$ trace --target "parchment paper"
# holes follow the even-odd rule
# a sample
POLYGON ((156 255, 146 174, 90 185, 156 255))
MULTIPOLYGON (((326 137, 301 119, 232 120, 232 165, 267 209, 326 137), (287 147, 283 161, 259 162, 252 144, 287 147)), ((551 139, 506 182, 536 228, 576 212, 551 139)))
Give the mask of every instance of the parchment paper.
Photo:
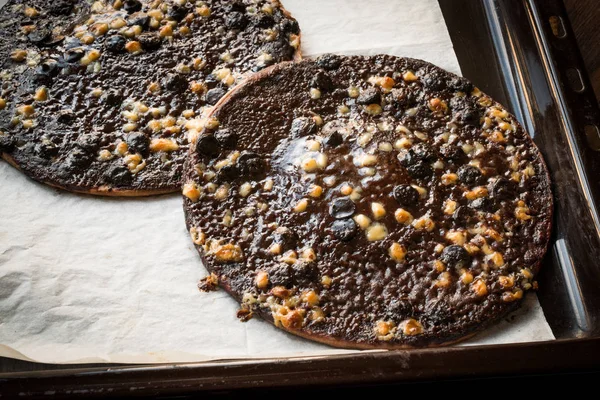
MULTIPOLYGON (((177 362, 256 357, 324 355, 349 352, 306 341, 285 333, 258 319, 243 324, 236 319, 237 303, 223 292, 200 293, 195 285, 206 273, 185 229, 180 195, 142 199, 109 199, 66 193, 35 183, 2 161, 0 167, 0 355, 44 362, 64 363, 85 362, 177 362)), ((303 53, 307 56, 330 52, 357 54, 385 53, 422 58, 454 72, 461 72, 436 0, 283 0, 284 5, 298 20, 303 32, 303 53)), ((517 342, 554 339, 535 295, 529 295, 523 307, 515 315, 475 338, 469 344, 517 342)))

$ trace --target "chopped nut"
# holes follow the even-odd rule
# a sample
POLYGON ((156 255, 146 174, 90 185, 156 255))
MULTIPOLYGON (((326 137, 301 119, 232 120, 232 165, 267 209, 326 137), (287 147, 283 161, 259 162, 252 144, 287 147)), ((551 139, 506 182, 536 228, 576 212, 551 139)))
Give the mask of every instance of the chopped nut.
POLYGON ((310 151, 320 151, 321 147, 321 145, 318 141, 314 140, 307 140, 306 143, 306 148, 310 151))
POLYGON ((206 235, 195 227, 190 228, 190 235, 192 240, 194 244, 199 245, 204 245, 206 239, 206 235))
POLYGON ((40 15, 39 11, 36 8, 28 6, 24 8, 24 15, 29 18, 34 18, 40 15))
POLYGON ((7 103, 5 99, 4 98, 0 98, 0 110, 2 110, 6 107, 7 103))
POLYGON ((309 202, 309 200, 305 198, 297 202, 293 209, 294 212, 299 213, 305 212, 308 206, 309 202))
POLYGON ((242 250, 240 246, 234 244, 228 243, 230 244, 217 245, 215 249, 211 248, 208 254, 214 254, 215 258, 218 262, 239 262, 244 259, 244 255, 242 250))
POLYGON ((378 148, 381 151, 385 152, 389 152, 393 150, 393 147, 391 143, 387 142, 381 142, 383 143, 379 143, 378 148))
POLYGON ((318 168, 321 169, 325 169, 327 165, 328 159, 328 157, 323 153, 319 153, 317 156, 316 160, 318 168))
POLYGON ((311 88, 310 91, 310 95, 311 99, 320 99, 321 97, 321 92, 320 90, 315 88, 311 88))
POLYGON ((438 278, 434 283, 435 286, 440 288, 444 287, 448 287, 451 283, 451 276, 449 272, 445 271, 440 274, 438 278))
POLYGON ((319 303, 319 297, 315 291, 311 290, 303 292, 301 297, 303 301, 307 304, 312 307, 317 306, 319 303))
POLYGON ((374 330, 378 340, 387 341, 392 339, 396 331, 396 324, 392 321, 383 321, 381 320, 376 322, 374 330))
POLYGON ((318 198, 322 195, 323 191, 323 189, 321 186, 313 184, 314 185, 311 185, 309 192, 309 196, 314 198, 318 198))
POLYGON ((187 182, 183 187, 183 195, 185 196, 193 202, 197 202, 200 197, 201 193, 200 189, 195 182, 187 182))
POLYGON ((452 215, 455 211, 457 207, 457 202, 456 202, 452 200, 447 200, 444 204, 444 214, 448 215, 452 215))
POLYGON ((317 161, 313 158, 309 158, 302 161, 302 169, 307 172, 312 172, 318 169, 318 166, 317 161))
POLYGON ((136 41, 130 41, 126 43, 125 48, 128 52, 135 55, 141 53, 142 49, 140 42, 136 41))
POLYGON ((530 212, 529 208, 525 206, 518 206, 517 208, 516 206, 514 213, 516 218, 522 221, 528 220, 532 218, 531 215, 527 214, 530 212))
POLYGON ((383 110, 381 106, 378 104, 370 104, 366 106, 365 105, 365 110, 369 115, 373 115, 376 116, 381 114, 383 110))
POLYGON ((198 282, 198 287, 200 291, 207 292, 214 291, 218 289, 218 285, 219 281, 217 274, 212 273, 211 274, 200 280, 199 284, 198 282))
POLYGON ((448 106, 446 102, 438 98, 434 98, 429 100, 428 106, 431 111, 438 114, 443 114, 447 113, 448 109, 448 106))
POLYGON ((514 292, 504 292, 502 295, 502 300, 505 302, 512 302, 521 299, 523 296, 523 292, 521 289, 518 289, 514 292))
POLYGON ((11 59, 16 62, 21 62, 25 60, 27 56, 27 51, 25 50, 17 49, 12 52, 10 56, 11 59))
POLYGON ((263 186, 263 189, 266 191, 271 191, 273 189, 274 183, 273 179, 269 179, 267 180, 266 180, 263 186))
POLYGON ((22 115, 26 117, 30 117, 31 116, 35 113, 35 108, 32 106, 34 105, 22 105, 17 108, 17 114, 22 115))
POLYGON ((514 276, 510 275, 512 276, 499 276, 498 280, 500 285, 504 288, 510 288, 514 286, 514 276))
POLYGON ((360 95, 360 91, 359 88, 355 87, 356 86, 352 86, 348 88, 348 93, 349 97, 354 98, 358 97, 360 95))
POLYGON ((99 151, 99 154, 97 158, 100 161, 107 161, 113 158, 113 154, 108 150, 104 149, 99 151))
POLYGON ((243 197, 247 197, 251 192, 252 191, 252 187, 251 183, 247 182, 244 182, 240 187, 239 191, 239 195, 243 197))
POLYGON ((315 322, 320 322, 324 320, 325 316, 323 310, 318 307, 314 307, 309 313, 309 319, 310 319, 315 322))
POLYGON ((301 257, 303 261, 308 262, 312 262, 316 260, 316 254, 314 250, 312 248, 308 247, 308 248, 303 249, 301 257))
POLYGON ((236 317, 242 322, 246 322, 253 318, 253 311, 249 308, 246 306, 242 305, 242 306, 236 313, 236 317))
POLYGON ((353 218, 354 220, 360 228, 364 230, 368 228, 370 226, 371 222, 370 218, 362 214, 358 214, 353 218))
POLYGON ((110 26, 106 23, 96 23, 90 27, 90 32, 97 37, 105 35, 108 31, 110 26))
POLYGON ((384 76, 384 77, 371 76, 367 81, 373 85, 381 87, 384 92, 388 92, 393 88, 396 83, 393 78, 384 76))
POLYGON ((495 131, 491 133, 488 138, 493 142, 498 143, 505 143, 506 141, 506 139, 502 133, 503 132, 497 131, 495 131))
POLYGON ((211 15, 211 11, 209 7, 205 5, 203 5, 201 6, 196 8, 196 13, 203 17, 207 17, 211 15))
POLYGON ((332 278, 327 275, 323 275, 321 279, 321 283, 325 288, 329 288, 332 282, 332 278))
POLYGON ((520 270, 521 275, 522 275, 527 279, 532 279, 534 276, 530 269, 529 268, 525 268, 520 270))
POLYGON ((407 71, 402 76, 404 81, 408 82, 412 82, 418 80, 418 77, 411 71, 407 71))
POLYGON ((445 238, 454 244, 462 246, 466 243, 467 236, 467 232, 463 231, 455 230, 450 230, 446 233, 445 238))
POLYGON ((287 329, 297 329, 301 328, 304 321, 304 318, 300 310, 291 310, 286 314, 279 318, 279 320, 283 327, 287 329))
POLYGON ((421 217, 417 219, 416 219, 412 222, 412 226, 416 229, 421 230, 425 230, 429 232, 431 232, 435 227, 435 222, 428 216, 430 215, 425 215, 421 217))
POLYGON ((490 257, 491 261, 493 262, 496 267, 500 267, 500 266, 504 265, 504 262, 502 254, 498 252, 493 252, 490 257))
POLYGON ((223 201, 224 200, 228 197, 229 193, 229 185, 225 184, 220 186, 216 189, 214 197, 217 200, 223 201))
POLYGON ((455 184, 458 180, 458 175, 454 173, 449 173, 447 174, 443 174, 441 178, 441 180, 442 184, 447 185, 451 185, 455 184))
POLYGON ((393 260, 397 262, 403 262, 407 253, 407 249, 402 245, 396 242, 393 242, 389 249, 388 253, 393 260))
POLYGON ((383 218, 386 214, 386 212, 383 204, 378 202, 375 202, 371 203, 371 208, 373 215, 376 220, 383 218))
POLYGON ((279 243, 274 243, 268 248, 269 253, 276 255, 282 254, 281 253, 282 248, 281 245, 279 243))
POLYGON ((290 290, 289 290, 282 286, 276 286, 271 289, 271 294, 272 294, 276 297, 281 299, 285 299, 289 297, 291 294, 290 290))
POLYGON ((37 89, 34 96, 34 100, 37 101, 42 102, 47 100, 48 98, 48 89, 45 87, 41 87, 37 89))
POLYGON ((156 152, 161 151, 168 152, 175 151, 179 149, 179 145, 175 141, 171 139, 161 138, 156 138, 151 140, 149 148, 151 152, 156 152))
POLYGON ((388 231, 385 225, 379 223, 375 223, 371 225, 366 229, 366 236, 369 242, 370 241, 378 241, 383 239, 387 236, 388 232, 388 231))
POLYGON ((172 25, 165 25, 161 27, 159 31, 159 36, 164 37, 169 37, 173 36, 173 28, 170 26, 172 25))
POLYGON ((394 215, 397 222, 407 225, 412 223, 413 221, 413 217, 411 213, 402 208, 400 208, 395 211, 394 215))
POLYGON ((260 289, 264 289, 268 286, 269 282, 268 273, 265 271, 258 271, 258 272, 255 278, 255 282, 256 286, 260 289))
POLYGON ((479 279, 472 283, 471 289, 475 292, 475 294, 479 297, 485 296, 488 292, 487 286, 485 282, 483 280, 479 279))
POLYGON ((115 153, 120 156, 124 156, 128 150, 128 146, 127 143, 121 141, 121 142, 118 143, 115 150, 115 153))
POLYGON ((488 195, 488 191, 487 188, 480 186, 481 187, 477 187, 472 190, 465 192, 465 197, 469 200, 474 200, 478 198, 484 197, 488 195))
POLYGON ((290 265, 295 264, 297 260, 297 254, 296 252, 292 250, 288 250, 281 256, 279 261, 283 262, 290 265))
POLYGON ((123 161, 127 166, 131 173, 135 174, 142 170, 146 165, 146 164, 145 160, 143 160, 141 155, 137 153, 135 154, 131 154, 126 156, 123 161))
POLYGON ((408 336, 412 336, 417 335, 423 333, 424 329, 421 323, 418 321, 412 318, 411 318, 401 323, 402 330, 404 334, 408 336))
POLYGON ((394 143, 394 147, 399 150, 405 149, 409 149, 412 145, 412 140, 407 138, 401 138, 394 143))
POLYGON ((469 283, 473 282, 474 277, 473 276, 470 272, 464 269, 463 268, 460 278, 461 282, 466 285, 471 284, 469 283))

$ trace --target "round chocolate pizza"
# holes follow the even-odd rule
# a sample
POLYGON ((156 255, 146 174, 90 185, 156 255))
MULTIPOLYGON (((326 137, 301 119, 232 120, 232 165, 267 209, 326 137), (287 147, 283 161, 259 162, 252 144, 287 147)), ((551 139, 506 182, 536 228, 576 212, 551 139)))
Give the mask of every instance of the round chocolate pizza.
POLYGON ((194 136, 206 123, 205 112, 248 73, 278 62, 299 58, 300 32, 297 22, 283 9, 278 0, 111 0, 90 2, 82 0, 10 0, 0 11, 0 56, 2 85, 0 89, 0 152, 3 158, 36 180, 73 191, 110 195, 144 195, 174 191, 181 187, 182 166, 188 149, 188 135, 194 136))
POLYGON ((262 71, 222 99, 209 116, 211 126, 202 130, 191 146, 184 170, 184 204, 188 229, 214 284, 218 283, 242 303, 241 318, 256 314, 295 334, 331 345, 358 348, 395 348, 445 344, 464 338, 515 309, 527 291, 536 287, 535 277, 546 249, 551 226, 552 202, 549 178, 539 150, 512 115, 466 80, 423 61, 389 56, 349 57, 326 55, 314 61, 284 63, 262 71))

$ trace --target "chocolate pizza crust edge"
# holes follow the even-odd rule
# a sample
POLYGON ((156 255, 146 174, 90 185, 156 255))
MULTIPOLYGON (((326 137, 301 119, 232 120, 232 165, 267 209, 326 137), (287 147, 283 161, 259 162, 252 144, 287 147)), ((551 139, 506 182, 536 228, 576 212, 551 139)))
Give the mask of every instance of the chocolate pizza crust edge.
POLYGON ((10 165, 34 181, 48 186, 73 193, 84 194, 106 197, 144 197, 172 193, 176 192, 179 188, 154 189, 146 190, 140 190, 122 189, 111 187, 99 187, 87 189, 85 190, 74 187, 66 187, 51 182, 38 179, 30 174, 25 173, 16 161, 7 153, 1 153, 0 157, 10 165))
MULTIPOLYGON (((455 344, 469 339, 505 318, 521 306, 528 291, 526 291, 521 299, 505 304, 503 309, 492 317, 471 325, 467 328, 444 336, 438 340, 434 337, 413 337, 410 344, 392 344, 380 341, 366 342, 360 342, 342 339, 309 330, 288 328, 276 323, 270 312, 261 308, 253 309, 252 313, 259 315, 262 319, 271 323, 280 329, 305 339, 325 344, 333 347, 364 350, 382 349, 396 350, 446 346, 455 344)), ((547 216, 543 224, 543 229, 545 244, 537 248, 537 261, 523 266, 531 269, 535 276, 539 273, 542 261, 549 246, 554 210, 552 183, 547 165, 539 149, 532 138, 512 114, 508 114, 520 125, 530 149, 534 151, 537 161, 540 166, 539 176, 541 176, 543 197, 548 200, 547 207, 540 213, 547 216)), ((283 62, 262 70, 247 78, 220 100, 211 111, 207 117, 214 117, 226 103, 244 95, 243 91, 255 82, 275 74, 280 71, 297 62, 283 62)), ((236 293, 226 280, 219 280, 218 286, 222 288, 242 305, 242 299, 239 293, 236 293)), ((186 224, 188 231, 192 228, 190 214, 187 207, 184 207, 186 224)), ((195 245, 200 255, 203 265, 208 266, 204 256, 202 246, 195 245)), ((428 62, 422 60, 406 58, 412 62, 433 65, 428 62)), ((451 77, 458 76, 450 72, 434 66, 451 77)), ((191 157, 187 157, 184 171, 188 170, 188 165, 191 161, 191 157)), ((190 143, 190 152, 195 152, 196 143, 190 143)), ((200 132, 200 136, 212 130, 204 129, 200 132)), ((311 62, 314 60, 306 59, 302 62, 311 62)), ((212 272, 209 267, 207 271, 212 272)))
MULTIPOLYGON (((110 197, 145 197, 164 194, 173 193, 181 190, 183 182, 180 182, 176 185, 168 186, 164 188, 152 189, 123 189, 106 185, 94 187, 76 186, 67 186, 58 184, 43 178, 33 170, 25 171, 17 160, 8 153, 0 151, 0 157, 20 172, 35 181, 52 187, 71 192, 76 193, 110 197)), ((302 38, 302 30, 298 23, 298 47, 295 49, 291 60, 284 63, 303 61, 301 48, 302 38)), ((64 31, 70 31, 91 16, 89 9, 66 27, 64 31)), ((261 72, 262 70, 256 73, 247 70, 241 77, 241 81, 223 97, 225 97, 252 76, 261 72)), ((284 17, 297 23, 298 22, 280 1, 278 7, 284 17)), ((4 9, 7 3, 0 7, 0 12, 4 9)), ((270 69, 274 65, 264 69, 270 69)))

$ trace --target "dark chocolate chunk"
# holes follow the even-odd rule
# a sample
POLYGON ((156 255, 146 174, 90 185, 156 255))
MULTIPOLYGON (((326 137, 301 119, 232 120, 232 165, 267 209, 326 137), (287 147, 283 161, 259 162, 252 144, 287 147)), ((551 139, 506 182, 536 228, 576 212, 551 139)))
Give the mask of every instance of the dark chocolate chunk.
POLYGON ((130 14, 141 10, 142 9, 142 5, 140 1, 136 0, 124 0, 123 5, 124 9, 130 14))
POLYGON ((407 207, 411 207, 417 205, 419 202, 420 196, 417 190, 409 185, 403 184, 395 186, 393 192, 393 196, 400 205, 407 207))
POLYGON ((357 103, 365 105, 377 103, 377 104, 381 103, 381 95, 379 91, 375 88, 368 88, 370 89, 366 89, 361 92, 357 99, 357 103))
POLYGON ((341 241, 346 242, 351 240, 356 235, 358 231, 358 227, 353 219, 349 218, 334 221, 331 226, 330 230, 335 238, 341 241))
POLYGON ((316 62, 318 66, 326 70, 333 70, 339 68, 342 62, 342 57, 334 54, 324 54, 317 58, 316 62))
POLYGON ((436 91, 440 91, 446 88, 446 82, 444 78, 440 74, 436 73, 429 73, 422 78, 422 81, 425 87, 429 90, 436 91))
POLYGON ((291 249, 296 247, 298 243, 298 237, 296 233, 290 229, 283 227, 279 227, 273 232, 272 237, 272 243, 281 245, 285 249, 291 249))
POLYGON ((51 38, 52 34, 51 30, 46 26, 37 26, 35 30, 27 36, 28 40, 32 43, 38 45, 43 44, 41 43, 45 42, 51 38))
POLYGON ((319 70, 313 77, 310 83, 310 87, 319 89, 322 91, 329 91, 333 89, 333 84, 331 79, 329 75, 325 72, 319 70))
POLYGON ((34 152, 39 156, 43 158, 48 159, 55 157, 59 154, 59 147, 52 142, 43 142, 37 143, 34 147, 34 152))
POLYGON ((173 91, 181 91, 185 90, 188 86, 188 81, 184 75, 176 73, 171 73, 173 74, 169 74, 164 78, 163 83, 166 89, 173 91))
POLYGON ((312 118, 306 117, 298 117, 292 121, 290 133, 292 138, 296 138, 303 137, 317 133, 318 128, 316 124, 312 118))
POLYGON ((275 22, 274 18, 270 15, 262 13, 258 13, 260 14, 255 15, 253 21, 254 25, 260 28, 268 28, 272 27, 275 23, 275 22))
POLYGON ((126 40, 123 36, 119 35, 114 35, 107 38, 105 44, 106 42, 106 47, 110 52, 117 53, 124 51, 126 40))
POLYGON ((440 256, 440 260, 449 267, 452 267, 458 269, 467 267, 471 260, 469 253, 461 246, 455 245, 451 245, 444 248, 440 256))
POLYGON ((132 181, 133 177, 131 173, 126 166, 119 164, 111 164, 106 170, 103 175, 106 183, 113 184, 117 186, 122 185, 127 185, 132 181))
POLYGON ((488 188, 491 197, 496 200, 506 200, 514 197, 514 195, 517 189, 517 183, 504 177, 500 177, 491 182, 488 188))
POLYGON ((462 77, 455 77, 450 80, 450 81, 448 86, 452 89, 463 92, 468 93, 472 92, 474 88, 474 85, 466 79, 462 77))
POLYGON ((242 30, 248 25, 249 21, 248 17, 244 13, 238 12, 232 12, 227 15, 225 22, 226 26, 230 29, 242 30))
POLYGON ((184 6, 180 6, 175 4, 170 7, 170 8, 167 13, 167 17, 179 22, 185 18, 188 13, 188 11, 184 6))
POLYGON ((480 185, 483 181, 483 176, 480 170, 476 167, 469 165, 463 165, 458 169, 457 174, 461 182, 467 185, 473 186, 480 185))
POLYGON ((114 89, 111 89, 106 91, 102 94, 100 98, 100 102, 105 104, 109 106, 119 106, 123 102, 124 98, 121 92, 114 89))
POLYGON ((155 50, 159 48, 162 44, 162 40, 158 34, 150 32, 145 32, 138 36, 137 39, 145 50, 155 50))
POLYGON ((418 161, 418 162, 408 165, 406 168, 411 177, 419 179, 423 179, 428 177, 432 175, 433 171, 431 165, 427 164, 427 163, 422 161, 418 161))
POLYGON ((241 172, 246 176, 250 177, 254 177, 265 173, 265 161, 257 154, 253 152, 247 151, 243 151, 240 156, 237 160, 237 164, 241 172))
POLYGON ((146 135, 140 132, 135 132, 128 134, 126 138, 126 142, 129 148, 135 152, 142 154, 146 154, 149 149, 149 141, 146 135))
POLYGON ((68 15, 72 12, 76 2, 76 0, 53 0, 49 8, 49 13, 56 16, 64 16, 68 15))
POLYGON ((344 137, 338 132, 332 132, 331 134, 324 139, 324 143, 327 147, 334 148, 340 146, 344 141, 344 137))
POLYGON ((128 23, 129 26, 136 26, 134 25, 140 26, 144 30, 148 29, 150 20, 150 17, 147 15, 142 13, 138 13, 130 16, 128 23))
POLYGON ((221 147, 219 142, 214 135, 210 134, 206 134, 198 138, 196 145, 196 151, 200 154, 212 158, 217 156, 221 152, 221 147))
POLYGON ((80 59, 85 55, 85 51, 81 48, 72 48, 67 51, 65 55, 65 61, 69 63, 74 63, 79 62, 80 59))
POLYGON ((354 202, 350 198, 346 197, 340 197, 342 198, 337 198, 333 200, 329 207, 329 213, 333 218, 338 219, 344 219, 353 215, 356 209, 354 202))
POLYGON ((237 135, 228 129, 219 129, 214 135, 217 140, 222 148, 231 150, 235 148, 237 143, 237 135))
POLYGON ((69 109, 64 109, 66 110, 61 110, 58 114, 57 121, 62 124, 68 124, 72 122, 75 118, 75 115, 73 111, 69 109))
POLYGON ((207 91, 205 100, 207 104, 214 105, 227 93, 223 88, 217 87, 218 88, 214 88, 207 91))
POLYGON ((489 198, 485 197, 481 197, 474 200, 469 203, 469 207, 476 210, 480 211, 484 211, 488 212, 492 211, 492 202, 489 198))

